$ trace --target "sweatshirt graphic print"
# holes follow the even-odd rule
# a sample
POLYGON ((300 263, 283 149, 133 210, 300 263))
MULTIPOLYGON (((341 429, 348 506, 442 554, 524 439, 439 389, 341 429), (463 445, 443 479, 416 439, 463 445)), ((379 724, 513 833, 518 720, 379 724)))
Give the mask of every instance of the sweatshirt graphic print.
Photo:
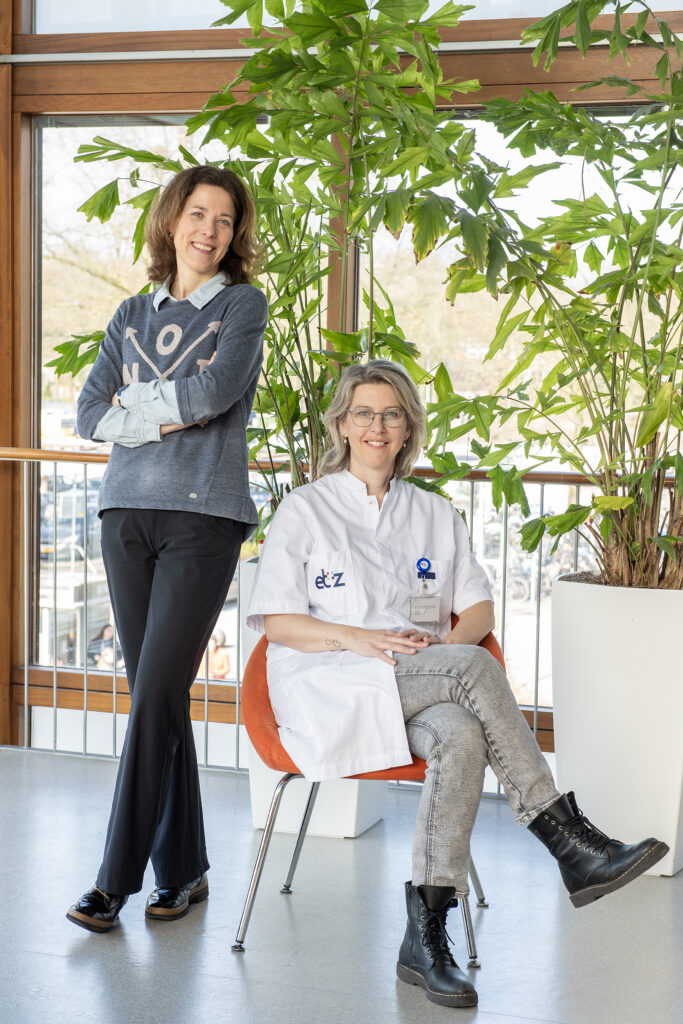
MULTIPOLYGON (((182 424, 192 425, 158 439, 158 429, 154 429, 155 440, 130 448, 115 444, 100 492, 100 510, 114 507, 155 508, 197 512, 236 519, 252 527, 258 520, 249 492, 246 430, 263 357, 263 334, 267 319, 267 303, 261 291, 249 285, 225 286, 200 310, 187 300, 175 303, 165 301, 155 311, 152 295, 134 296, 121 304, 108 327, 100 352, 80 395, 78 405, 78 431, 82 437, 91 438, 101 420, 111 408, 111 397, 121 385, 142 384, 152 381, 174 381, 177 406, 182 424)), ((152 406, 145 406, 145 419, 154 419, 152 406)), ((138 389, 140 405, 145 403, 145 389, 138 389)))

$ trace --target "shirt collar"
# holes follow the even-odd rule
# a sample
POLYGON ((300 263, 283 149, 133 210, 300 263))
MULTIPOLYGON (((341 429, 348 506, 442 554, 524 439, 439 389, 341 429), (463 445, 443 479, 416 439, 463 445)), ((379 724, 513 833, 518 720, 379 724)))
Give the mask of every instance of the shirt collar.
MULTIPOLYGON (((340 483, 350 491, 356 493, 362 497, 367 498, 367 487, 365 483, 345 469, 334 475, 339 477, 340 483)), ((386 497, 390 494, 395 491, 399 482, 397 477, 393 476, 390 480, 386 497)))
POLYGON ((201 309, 211 301, 228 283, 228 276, 223 272, 219 272, 188 295, 182 300, 175 299, 171 294, 169 288, 171 277, 167 278, 165 282, 153 294, 153 305, 157 312, 161 304, 165 299, 169 299, 173 302, 188 301, 197 309, 201 309))

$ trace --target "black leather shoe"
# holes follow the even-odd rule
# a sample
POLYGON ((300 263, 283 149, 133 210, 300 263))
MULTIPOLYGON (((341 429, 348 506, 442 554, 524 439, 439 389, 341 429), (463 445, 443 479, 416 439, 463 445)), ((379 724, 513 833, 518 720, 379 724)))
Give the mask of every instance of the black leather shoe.
POLYGON ((578 808, 573 791, 562 796, 529 824, 528 829, 540 839, 558 862, 562 878, 574 907, 582 907, 628 884, 665 856, 669 849, 666 843, 650 838, 637 844, 629 845, 610 838, 594 826, 578 808))
POLYGON ((408 917, 406 932, 400 950, 397 965, 397 976, 405 982, 422 987, 428 1000, 444 1006, 461 1007, 475 1006, 478 1001, 477 992, 467 976, 458 966, 451 954, 445 924, 448 910, 457 905, 454 889, 449 887, 419 886, 415 887, 408 881, 405 886, 408 917))
POLYGON ((128 899, 128 895, 109 894, 94 886, 84 894, 77 903, 70 907, 66 915, 69 920, 78 925, 93 932, 102 933, 106 932, 111 928, 128 899))
POLYGON ((206 873, 182 887, 174 887, 168 888, 156 887, 148 898, 145 913, 147 917, 157 920, 173 920, 181 917, 188 913, 190 904, 198 903, 208 899, 209 889, 206 873))

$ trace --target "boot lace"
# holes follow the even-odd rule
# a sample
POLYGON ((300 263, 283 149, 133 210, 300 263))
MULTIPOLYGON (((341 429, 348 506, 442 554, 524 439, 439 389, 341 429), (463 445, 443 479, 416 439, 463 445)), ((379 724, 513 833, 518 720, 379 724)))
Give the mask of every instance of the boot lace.
POLYGON ((610 838, 592 824, 579 810, 577 814, 566 823, 560 825, 562 832, 576 842, 579 849, 583 846, 592 853, 602 853, 610 841, 610 838))
POLYGON ((446 956, 453 966, 457 966, 451 952, 449 945, 452 940, 447 932, 445 923, 448 907, 441 911, 431 911, 427 909, 423 916, 422 929, 423 944, 434 964, 438 956, 446 956))

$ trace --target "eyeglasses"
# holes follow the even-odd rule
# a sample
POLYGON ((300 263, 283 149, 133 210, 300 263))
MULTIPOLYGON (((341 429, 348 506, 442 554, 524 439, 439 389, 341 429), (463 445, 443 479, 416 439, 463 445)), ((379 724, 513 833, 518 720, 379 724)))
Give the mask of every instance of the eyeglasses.
POLYGON ((350 414, 353 423, 360 427, 372 425, 376 416, 380 416, 384 425, 388 428, 398 428, 403 422, 407 412, 401 408, 397 407, 386 409, 381 412, 377 412, 368 407, 356 407, 358 408, 345 410, 350 414))

